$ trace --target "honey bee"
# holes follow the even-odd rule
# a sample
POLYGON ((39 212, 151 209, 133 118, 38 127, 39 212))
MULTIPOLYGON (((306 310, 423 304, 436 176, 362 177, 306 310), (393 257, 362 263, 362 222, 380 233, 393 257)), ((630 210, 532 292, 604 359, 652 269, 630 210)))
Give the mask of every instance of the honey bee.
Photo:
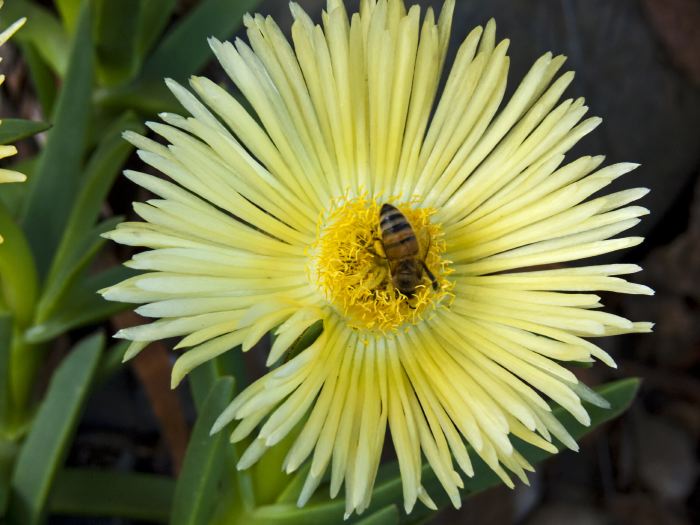
POLYGON ((415 294, 416 288, 422 283, 424 271, 431 281, 433 289, 437 291, 438 283, 435 277, 425 264, 426 251, 425 256, 420 258, 420 245, 413 229, 407 218, 393 205, 386 203, 381 206, 379 217, 379 223, 381 234, 381 242, 389 268, 393 284, 400 292, 410 298, 415 294))

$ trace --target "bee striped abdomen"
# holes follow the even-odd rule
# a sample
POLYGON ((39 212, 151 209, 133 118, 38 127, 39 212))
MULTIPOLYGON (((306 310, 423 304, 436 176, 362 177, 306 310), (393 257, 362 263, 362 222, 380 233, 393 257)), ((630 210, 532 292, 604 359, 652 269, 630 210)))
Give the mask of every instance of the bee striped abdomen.
POLYGON ((382 243, 387 259, 392 260, 402 259, 408 257, 415 257, 419 251, 419 245, 412 227, 404 215, 395 207, 389 204, 384 204, 381 209, 380 214, 380 227, 382 235, 382 243))

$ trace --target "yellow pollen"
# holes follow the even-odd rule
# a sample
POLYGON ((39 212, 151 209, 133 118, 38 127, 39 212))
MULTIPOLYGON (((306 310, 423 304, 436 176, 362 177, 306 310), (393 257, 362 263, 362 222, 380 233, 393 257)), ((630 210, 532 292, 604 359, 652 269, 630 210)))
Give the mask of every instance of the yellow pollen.
POLYGON ((331 209, 322 219, 317 240, 313 247, 313 275, 318 285, 328 299, 346 318, 349 324, 357 328, 384 332, 396 330, 403 325, 415 324, 440 305, 446 304, 453 285, 446 277, 451 272, 448 261, 442 258, 445 248, 440 225, 431 223, 430 218, 436 209, 413 207, 420 199, 407 202, 397 202, 391 199, 382 201, 365 195, 354 199, 343 198, 334 203, 331 209), (379 220, 379 213, 383 202, 389 202, 398 208, 410 222, 419 244, 418 260, 423 260, 438 282, 437 290, 433 289, 430 279, 424 272, 413 296, 409 298, 396 289, 391 279, 390 262, 386 258, 382 247, 379 220))

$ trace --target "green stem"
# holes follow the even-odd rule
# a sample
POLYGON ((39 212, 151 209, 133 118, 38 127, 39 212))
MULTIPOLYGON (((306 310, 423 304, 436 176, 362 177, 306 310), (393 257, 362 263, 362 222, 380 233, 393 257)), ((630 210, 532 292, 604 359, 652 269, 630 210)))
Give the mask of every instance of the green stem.
POLYGON ((0 233, 5 241, 0 246, 0 284, 4 302, 12 313, 16 323, 19 327, 26 328, 31 323, 37 298, 38 284, 38 278, 32 254, 25 235, 4 207, 0 205, 0 233))
POLYGON ((0 516, 4 516, 9 500, 9 486, 19 447, 16 441, 0 436, 0 516))
POLYGON ((31 398, 39 365, 44 354, 42 345, 35 345, 24 343, 21 332, 13 337, 10 360, 11 366, 10 387, 11 399, 8 430, 14 435, 19 436, 24 434, 33 411, 31 404, 31 398))
POLYGON ((9 364, 10 408, 8 430, 12 432, 20 432, 28 417, 29 401, 41 355, 39 347, 25 343, 23 335, 28 326, 32 324, 38 293, 38 277, 32 254, 25 235, 5 208, 0 205, 0 234, 3 238, 3 242, 0 246, 0 291, 2 305, 11 312, 14 322, 9 364))

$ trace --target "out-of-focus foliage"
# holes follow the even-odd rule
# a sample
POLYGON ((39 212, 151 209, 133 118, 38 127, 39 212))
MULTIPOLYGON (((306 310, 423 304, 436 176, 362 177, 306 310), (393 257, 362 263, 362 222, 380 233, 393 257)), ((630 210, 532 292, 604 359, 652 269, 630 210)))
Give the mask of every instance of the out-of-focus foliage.
POLYGON ((113 228, 122 218, 104 214, 103 203, 133 149, 120 137, 124 130, 143 131, 143 122, 156 113, 174 108, 174 100, 163 84, 163 77, 183 79, 199 70, 210 57, 206 37, 229 38, 240 25, 243 13, 257 5, 255 1, 202 0, 176 17, 177 0, 55 0, 53 6, 28 0, 11 0, 0 13, 1 26, 26 15, 28 23, 12 42, 18 44, 46 122, 5 119, 0 129, 0 144, 15 142, 45 131, 47 139, 35 157, 25 155, 19 162, 29 181, 0 193, 0 227, 4 240, 0 247, 0 280, 2 291, 0 326, 0 513, 0 522, 23 524, 41 523, 51 508, 55 512, 130 516, 145 519, 166 520, 174 487, 171 479, 104 472, 61 471, 85 402, 94 386, 113 366, 115 352, 123 353, 124 347, 104 353, 104 337, 97 333, 75 346, 56 371, 44 393, 38 380, 48 353, 58 338, 77 328, 98 324, 119 311, 121 306, 103 301, 96 291, 125 278, 129 271, 97 260, 104 242, 100 234, 113 228), (118 491, 101 500, 96 494, 100 489, 118 491))

